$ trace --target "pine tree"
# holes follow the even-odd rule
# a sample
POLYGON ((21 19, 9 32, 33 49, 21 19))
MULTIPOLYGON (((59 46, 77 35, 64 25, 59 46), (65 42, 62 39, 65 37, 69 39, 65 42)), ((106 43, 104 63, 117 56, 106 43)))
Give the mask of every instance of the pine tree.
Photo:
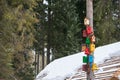
POLYGON ((113 0, 113 8, 114 6, 113 10, 113 14, 114 24, 116 28, 115 29, 114 35, 115 34, 114 36, 116 40, 116 41, 120 41, 120 37, 118 36, 120 36, 119 31, 120 33, 120 0, 113 0))
POLYGON ((36 60, 38 61, 35 62, 36 64, 35 63, 37 70, 36 72, 39 73, 40 70, 44 68, 46 62, 45 61, 45 55, 44 51, 46 42, 47 41, 46 38, 46 32, 45 27, 46 29, 46 18, 45 20, 46 15, 45 11, 47 7, 48 6, 44 4, 43 1, 44 0, 37 0, 38 5, 37 6, 35 9, 36 13, 37 11, 36 17, 37 15, 37 19, 41 20, 35 25, 36 27, 35 26, 36 32, 35 36, 36 42, 34 43, 34 47, 37 54, 35 55, 37 55, 36 60), (39 66, 40 66, 41 66, 41 65, 39 65, 40 63, 39 58, 41 54, 42 56, 42 63, 40 64, 42 64, 42 67, 39 69, 38 70, 39 66))
POLYGON ((68 0, 70 1, 63 0, 65 1, 61 0, 59 1, 52 1, 51 5, 52 15, 52 24, 51 24, 53 32, 51 32, 53 38, 51 38, 52 43, 51 43, 53 51, 53 54, 54 58, 58 58, 60 57, 69 55, 79 51, 80 47, 79 49, 79 41, 80 41, 77 34, 80 32, 78 21, 78 14, 76 14, 76 1, 74 1, 68 0))
POLYGON ((115 5, 114 0, 112 0, 106 1, 102 0, 97 2, 96 0, 96 5, 94 10, 96 11, 94 11, 95 15, 94 13, 95 17, 94 15, 95 21, 95 28, 96 26, 95 31, 95 33, 97 37, 97 45, 102 45, 114 42, 119 41, 119 38, 118 38, 114 36, 119 36, 118 31, 119 33, 119 28, 117 27, 119 24, 117 20, 119 18, 115 19, 116 17, 113 15, 119 15, 114 11, 117 9, 119 12, 119 10, 120 9, 115 8, 116 3, 115 5))
POLYGON ((13 70, 11 66, 12 66, 11 61, 12 61, 12 57, 13 45, 11 44, 12 42, 12 37, 11 39, 12 35, 12 32, 13 30, 11 26, 10 27, 11 24, 8 18, 9 17, 10 17, 8 13, 10 11, 7 4, 6 0, 0 0, 0 79, 11 80, 13 79, 12 72, 13 74, 13 70))
MULTIPOLYGON (((79 35, 80 31, 78 19, 78 14, 76 12, 76 5, 77 1, 73 1, 69 0, 70 1, 65 0, 61 0, 57 1, 51 0, 49 1, 47 0, 48 4, 43 4, 39 6, 41 10, 38 10, 39 14, 39 17, 41 21, 40 20, 39 26, 41 30, 41 34, 44 34, 38 37, 41 37, 44 42, 43 41, 44 45, 44 49, 46 46, 48 53, 47 51, 48 57, 48 61, 47 61, 49 64, 50 60, 50 56, 51 52, 49 51, 52 51, 52 55, 54 59, 57 58, 64 56, 66 56, 72 54, 76 52, 79 52, 80 48, 80 40, 79 35), (43 35, 43 39, 42 37, 43 35)), ((40 45, 40 41, 38 42, 40 45)), ((38 39, 40 40, 42 39, 38 39)))
POLYGON ((0 15, 1 13, 0 18, 1 18, 0 23, 1 25, 0 34, 1 32, 0 37, 1 37, 0 40, 1 46, 0 51, 1 53, 0 54, 2 58, 0 59, 1 63, 1 69, 2 73, 0 73, 0 78, 4 78, 3 79, 7 78, 13 80, 13 77, 15 80, 15 78, 19 80, 33 80, 34 76, 33 73, 33 69, 31 61, 31 57, 29 53, 30 50, 32 49, 33 41, 35 41, 34 36, 35 31, 34 27, 34 23, 38 20, 35 17, 35 12, 33 11, 33 7, 37 5, 36 4, 35 0, 26 0, 28 1, 20 0, 1 0, 0 3, 0 15), (13 73, 10 72, 12 71, 13 73))
POLYGON ((13 1, 9 1, 9 5, 12 7, 12 11, 15 17, 12 21, 15 21, 13 22, 14 26, 14 31, 15 33, 13 37, 14 37, 14 50, 15 50, 13 58, 13 67, 15 72, 14 73, 15 77, 19 80, 33 80, 34 78, 32 64, 33 63, 29 62, 30 60, 29 51, 30 51, 33 44, 34 38, 34 34, 33 34, 35 31, 34 26, 33 26, 36 20, 34 15, 35 15, 32 8, 36 5, 34 4, 36 4, 34 0, 23 1, 19 0, 20 1, 17 0, 13 1))

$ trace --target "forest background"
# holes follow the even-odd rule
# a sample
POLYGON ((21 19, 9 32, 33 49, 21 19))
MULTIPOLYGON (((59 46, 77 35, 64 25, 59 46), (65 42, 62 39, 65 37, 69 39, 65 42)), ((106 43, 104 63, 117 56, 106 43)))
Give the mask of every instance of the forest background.
MULTIPOLYGON (((43 0, 0 0, 0 79, 9 80, 34 80, 34 79, 36 75, 40 71, 39 66, 41 65, 41 69, 42 69, 53 60, 62 57, 70 55, 81 51, 81 46, 84 41, 82 37, 82 30, 86 28, 85 27, 83 23, 84 19, 86 16, 86 0, 46 0, 46 2, 43 0), (41 64, 40 63, 39 59, 41 55, 41 64)), ((94 6, 94 27, 94 33, 96 37, 96 47, 99 46, 104 45, 115 42, 120 41, 120 0, 93 0, 94 6)))

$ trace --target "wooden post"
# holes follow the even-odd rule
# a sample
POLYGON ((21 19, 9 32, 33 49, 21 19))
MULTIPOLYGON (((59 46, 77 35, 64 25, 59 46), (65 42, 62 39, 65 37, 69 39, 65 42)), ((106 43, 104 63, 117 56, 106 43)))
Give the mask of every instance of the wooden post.
MULTIPOLYGON (((93 30, 93 0, 86 0, 86 16, 89 20, 90 21, 90 25, 92 28, 93 30)), ((87 72, 87 80, 94 80, 94 71, 93 73, 92 68, 90 68, 90 72, 87 72)), ((93 56, 94 56, 94 55, 93 54, 93 56)), ((89 64, 89 63, 88 62, 88 64, 89 64)))
POLYGON ((86 16, 89 20, 90 21, 90 25, 93 29, 93 0, 86 0, 86 16))

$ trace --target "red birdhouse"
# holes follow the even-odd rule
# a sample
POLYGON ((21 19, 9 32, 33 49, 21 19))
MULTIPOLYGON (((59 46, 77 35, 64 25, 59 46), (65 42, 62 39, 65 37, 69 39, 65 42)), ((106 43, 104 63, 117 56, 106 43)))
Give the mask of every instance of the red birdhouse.
POLYGON ((91 42, 94 43, 95 41, 95 36, 93 34, 91 37, 91 42))
POLYGON ((90 54, 89 48, 86 48, 85 50, 85 54, 88 55, 90 54))
POLYGON ((83 30, 83 37, 87 37, 87 35, 86 30, 83 30))
POLYGON ((88 66, 86 65, 88 64, 84 64, 83 66, 82 64, 82 69, 83 71, 87 71, 88 66))
POLYGON ((87 26, 86 29, 87 35, 89 35, 93 32, 91 27, 89 26, 87 26))

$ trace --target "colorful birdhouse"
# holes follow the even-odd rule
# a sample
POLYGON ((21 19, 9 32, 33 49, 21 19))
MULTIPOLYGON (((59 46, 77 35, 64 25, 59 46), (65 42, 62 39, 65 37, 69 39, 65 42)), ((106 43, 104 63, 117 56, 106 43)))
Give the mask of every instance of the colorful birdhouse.
POLYGON ((91 37, 91 42, 94 43, 95 41, 95 36, 93 34, 91 37))
POLYGON ((93 63, 93 56, 91 55, 89 55, 88 58, 89 63, 93 63))
POLYGON ((87 35, 86 30, 83 30, 83 37, 87 37, 87 35))
POLYGON ((88 60, 87 56, 83 56, 83 63, 87 63, 88 61, 88 60))
POLYGON ((97 64, 95 63, 93 63, 92 68, 93 72, 95 70, 98 70, 97 64))
POLYGON ((93 53, 95 49, 95 44, 91 43, 90 46, 90 52, 93 53))
POLYGON ((84 21, 84 25, 89 25, 90 23, 88 18, 85 18, 84 21))
POLYGON ((90 54, 89 48, 86 48, 85 50, 85 54, 88 55, 90 54))
POLYGON ((85 43, 89 45, 90 44, 90 40, 87 36, 86 41, 85 43))
POLYGON ((85 51, 86 47, 86 44, 82 44, 82 51, 81 49, 82 52, 85 51))
POLYGON ((87 71, 88 66, 86 65, 88 64, 84 64, 83 66, 82 64, 82 69, 83 71, 87 71))
POLYGON ((91 27, 89 26, 87 26, 86 29, 87 35, 89 35, 93 32, 91 27))

